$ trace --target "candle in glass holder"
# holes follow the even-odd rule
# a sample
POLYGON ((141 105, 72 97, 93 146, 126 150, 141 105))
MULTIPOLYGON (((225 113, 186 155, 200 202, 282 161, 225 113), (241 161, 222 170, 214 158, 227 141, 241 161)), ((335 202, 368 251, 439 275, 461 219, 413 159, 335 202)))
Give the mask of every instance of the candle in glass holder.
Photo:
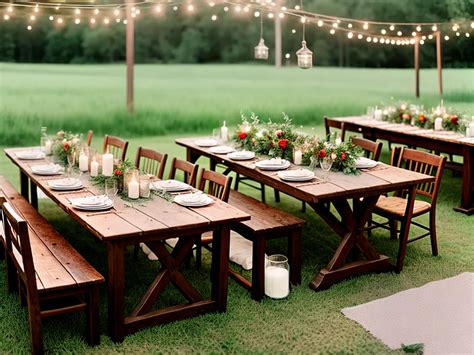
POLYGON ((128 197, 131 199, 138 199, 140 195, 140 185, 138 181, 137 181, 135 177, 133 177, 131 181, 128 184, 128 197))
POLYGON ((441 131, 443 127, 442 128, 443 119, 441 117, 437 117, 435 120, 434 125, 434 130, 441 131))
POLYGON ((275 299, 279 299, 287 297, 289 293, 289 269, 288 260, 285 256, 281 255, 272 255, 267 258, 267 264, 265 268, 264 287, 264 291, 266 295, 270 297, 275 299))
POLYGON ((141 176, 139 180, 139 193, 140 197, 148 198, 150 195, 150 180, 149 176, 145 175, 146 176, 141 176))
POLYGON ((295 165, 301 165, 302 163, 302 157, 303 155, 301 150, 299 149, 298 149, 294 151, 294 157, 293 161, 295 165))
POLYGON ((46 155, 51 155, 52 153, 52 143, 53 143, 51 139, 48 139, 45 143, 44 151, 46 155))
POLYGON ((113 155, 107 152, 108 153, 103 154, 102 159, 102 174, 105 176, 112 176, 113 173, 113 169, 114 159, 113 155))
POLYGON ((79 159, 79 170, 82 172, 84 172, 88 171, 89 159, 87 155, 82 152, 81 153, 79 159))
POLYGON ((382 120, 383 111, 380 109, 376 109, 374 112, 374 119, 377 120, 382 120))
POLYGON ((96 161, 95 157, 94 157, 91 163, 90 169, 90 173, 91 177, 95 177, 98 176, 99 167, 99 163, 96 161))

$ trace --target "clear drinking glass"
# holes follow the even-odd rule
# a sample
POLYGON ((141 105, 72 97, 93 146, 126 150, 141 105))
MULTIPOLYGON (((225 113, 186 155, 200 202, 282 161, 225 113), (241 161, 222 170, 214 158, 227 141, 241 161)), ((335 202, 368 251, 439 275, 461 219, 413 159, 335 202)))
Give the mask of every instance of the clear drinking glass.
POLYGON ((72 170, 76 162, 76 151, 74 150, 70 150, 72 151, 67 154, 68 170, 68 174, 70 178, 72 175, 72 170))
POLYGON ((369 119, 373 119, 374 118, 374 114, 375 110, 374 107, 370 106, 367 109, 367 114, 366 114, 369 119))
POLYGON ((109 178, 105 179, 105 194, 111 199, 115 196, 116 196, 118 192, 118 188, 117 181, 115 178, 109 178))
POLYGON ((218 142, 220 142, 221 139, 220 134, 220 129, 218 128, 212 130, 212 139, 213 139, 218 142))
POLYGON ((330 171, 333 163, 333 161, 331 157, 324 157, 320 162, 321 169, 324 171, 324 174, 323 178, 326 182, 328 173, 330 171))

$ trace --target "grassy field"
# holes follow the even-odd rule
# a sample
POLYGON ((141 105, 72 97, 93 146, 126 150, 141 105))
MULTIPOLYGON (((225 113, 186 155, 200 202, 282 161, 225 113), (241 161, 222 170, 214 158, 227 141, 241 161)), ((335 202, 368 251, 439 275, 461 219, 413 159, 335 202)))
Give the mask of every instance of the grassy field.
MULTIPOLYGON (((209 131, 225 119, 236 124, 241 110, 258 112, 264 117, 277 117, 283 110, 293 117, 296 123, 316 127, 315 132, 322 134, 322 115, 356 114, 365 111, 365 107, 393 97, 411 99, 413 72, 408 70, 348 70, 319 68, 309 71, 290 69, 276 71, 272 68, 245 66, 137 66, 137 116, 130 118, 123 114, 124 91, 124 66, 61 66, 0 64, 0 149, 15 144, 38 143, 40 126, 46 125, 50 132, 60 128, 86 132, 90 127, 101 133, 116 133, 131 140, 130 158, 140 144, 184 159, 184 150, 174 144, 175 137, 209 131)), ((327 263, 340 239, 310 209, 303 215, 300 202, 284 196, 280 204, 271 203, 306 220, 303 237, 303 281, 301 286, 293 288, 288 298, 280 301, 265 299, 260 303, 253 302, 247 293, 233 281, 229 281, 228 313, 207 315, 145 330, 127 337, 122 344, 113 344, 107 334, 107 295, 105 285, 101 290, 101 346, 89 348, 82 337, 85 327, 85 316, 77 315, 55 317, 44 321, 45 348, 48 353, 329 353, 381 354, 402 352, 391 350, 357 324, 346 319, 339 311, 343 308, 363 303, 467 271, 474 271, 474 242, 472 218, 453 212, 452 206, 459 204, 461 179, 448 172, 443 177, 438 206, 439 257, 431 257, 429 240, 423 240, 409 245, 403 273, 365 275, 344 281, 325 291, 316 293, 307 286, 313 275, 327 263)), ((0 334, 0 353, 29 353, 29 339, 26 309, 19 307, 17 297, 7 294, 5 288, 5 264, 0 264, 0 334)), ((103 275, 107 275, 106 250, 102 244, 94 242, 93 237, 48 200, 40 200, 40 211, 103 275)), ((141 254, 138 261, 134 261, 130 249, 126 256, 126 307, 129 312, 153 278, 160 265, 141 254)), ((446 102, 474 113, 474 70, 449 71, 445 73, 446 102)), ((208 295, 209 257, 206 253, 200 272, 192 268, 183 270, 201 292, 208 295)), ((435 71, 422 71, 422 99, 425 104, 437 103, 435 71)), ((386 231, 374 231, 373 240, 376 249, 392 258, 396 257, 398 242, 391 241, 386 231)), ((0 153, 0 173, 19 186, 18 170, 0 153)), ((284 242, 272 241, 268 253, 286 253, 284 242)), ((162 306, 180 295, 170 288, 159 302, 162 306)), ((92 142, 98 148, 102 140, 99 133, 92 142)), ((383 160, 388 161, 388 152, 384 146, 383 160)))
MULTIPOLYGON (((0 64, 0 144, 20 144, 36 142, 41 125, 50 128, 50 133, 59 128, 75 131, 93 129, 98 132, 122 134, 127 131, 128 136, 161 135, 173 132, 185 132, 208 131, 220 126, 223 120, 233 123, 240 121, 240 112, 256 112, 263 118, 280 118, 282 112, 286 112, 299 124, 318 126, 324 115, 334 116, 365 113, 367 106, 402 99, 414 101, 414 70, 317 68, 307 71, 296 68, 286 68, 279 70, 269 66, 233 65, 136 65, 136 115, 129 118, 125 112, 125 67, 121 65, 38 65, 0 64)), ((444 70, 445 103, 474 112, 474 70, 444 70)), ((428 107, 438 103, 436 76, 436 70, 422 70, 421 75, 421 102, 428 107)))

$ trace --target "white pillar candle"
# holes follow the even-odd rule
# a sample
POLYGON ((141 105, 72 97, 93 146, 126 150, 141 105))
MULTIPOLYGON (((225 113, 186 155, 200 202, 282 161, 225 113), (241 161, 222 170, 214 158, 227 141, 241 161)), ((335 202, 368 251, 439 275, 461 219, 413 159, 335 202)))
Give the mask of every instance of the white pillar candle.
POLYGON ((128 183, 128 197, 132 199, 136 199, 139 198, 140 187, 139 182, 138 182, 134 179, 128 183))
POLYGON ((474 122, 471 122, 469 125, 469 129, 470 133, 469 135, 470 137, 474 137, 474 122))
POLYGON ((294 158, 293 161, 295 165, 301 165, 302 163, 302 151, 300 150, 295 150, 294 154, 294 158))
POLYGON ((113 167, 114 159, 112 154, 106 153, 102 155, 102 174, 105 176, 112 176, 113 172, 113 167))
POLYGON ((79 158, 79 170, 83 172, 89 171, 88 170, 88 166, 89 164, 88 160, 89 160, 87 155, 83 154, 81 154, 79 158))
POLYGON ((99 163, 94 159, 91 163, 91 169, 90 173, 91 177, 95 177, 98 176, 99 167, 99 163))
POLYGON ((437 117, 435 120, 434 125, 434 130, 440 131, 441 129, 442 131, 442 127, 443 119, 441 117, 437 117))
POLYGON ((225 142, 229 141, 228 140, 228 126, 227 128, 226 123, 224 120, 223 126, 221 128, 220 136, 222 141, 225 142))
POLYGON ((44 151, 46 155, 51 155, 52 153, 52 142, 49 138, 45 143, 44 151))
POLYGON ((288 296, 289 292, 289 272, 286 268, 274 266, 269 266, 265 268, 265 294, 270 297, 276 299, 284 298, 288 296))
POLYGON ((340 145, 342 142, 341 138, 337 137, 339 138, 336 138, 335 142, 336 146, 340 145))
POLYGON ((377 120, 382 120, 383 111, 379 109, 376 109, 374 112, 374 119, 377 120))

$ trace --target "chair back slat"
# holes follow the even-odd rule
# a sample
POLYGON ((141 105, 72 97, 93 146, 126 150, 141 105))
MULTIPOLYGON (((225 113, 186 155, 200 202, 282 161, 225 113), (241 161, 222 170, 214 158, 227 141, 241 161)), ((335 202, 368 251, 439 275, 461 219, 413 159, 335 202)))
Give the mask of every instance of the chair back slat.
POLYGON ((341 140, 344 141, 345 135, 345 127, 344 122, 341 122, 336 120, 330 119, 331 118, 325 116, 324 119, 325 126, 326 136, 329 136, 331 132, 331 129, 329 128, 336 128, 341 130, 341 140))
POLYGON ((199 166, 197 164, 193 164, 187 161, 182 160, 175 158, 173 158, 170 169, 169 175, 169 179, 176 179, 176 175, 178 171, 184 173, 184 181, 188 184, 195 188, 196 182, 197 174, 199 166))
POLYGON ((208 194, 213 196, 223 201, 227 202, 229 197, 232 178, 223 174, 210 170, 202 169, 200 176, 199 189, 202 191, 207 191, 208 194), (206 189, 206 184, 208 185, 207 190, 206 189))
POLYGON ((108 151, 108 152, 114 156, 114 159, 124 161, 125 159, 128 147, 128 141, 126 141, 118 137, 106 135, 104 139, 104 143, 103 148, 104 153, 108 151))
POLYGON ((90 147, 91 145, 92 140, 93 136, 93 130, 89 130, 87 136, 86 144, 90 147))
POLYGON ((432 200, 432 204, 436 202, 438 192, 441 180, 442 173, 446 158, 426 152, 405 148, 401 148, 397 166, 405 169, 435 177, 435 181, 424 183, 417 185, 416 192, 418 194, 426 197, 432 200))
POLYGON ((159 178, 162 179, 167 159, 167 154, 160 153, 154 150, 138 147, 135 163, 136 168, 146 173, 154 175, 159 178))
POLYGON ((351 136, 351 142, 356 145, 362 148, 365 152, 367 157, 376 161, 378 161, 379 160, 383 145, 382 142, 376 142, 363 138, 353 136, 352 138, 351 136))

